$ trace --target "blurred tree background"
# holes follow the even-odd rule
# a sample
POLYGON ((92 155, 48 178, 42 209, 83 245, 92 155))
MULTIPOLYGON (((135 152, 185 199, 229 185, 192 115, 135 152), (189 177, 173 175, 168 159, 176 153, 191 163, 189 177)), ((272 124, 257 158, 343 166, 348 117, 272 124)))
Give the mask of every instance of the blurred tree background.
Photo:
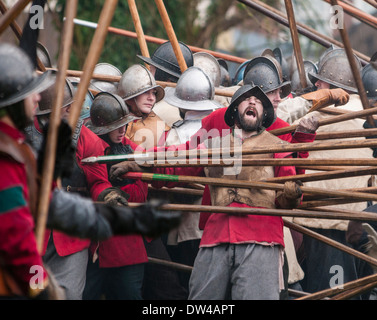
MULTIPOLYGON (((176 0, 174 1, 164 1, 165 5, 178 40, 190 45, 216 51, 216 41, 219 34, 236 26, 242 26, 246 30, 262 28, 268 36, 274 37, 282 28, 279 24, 240 3, 235 0, 176 0)), ((108 33, 107 38, 99 62, 107 62, 116 66, 123 72, 132 64, 142 62, 136 56, 140 51, 137 39, 130 38, 120 35, 108 33)), ((146 35, 164 39, 168 39, 155 2, 150 0, 137 0, 136 3, 144 33, 146 35)), ((87 27, 75 25, 74 35, 70 65, 71 69, 81 70, 85 60, 95 30, 87 27)), ((77 18, 92 22, 97 22, 105 0, 78 1, 77 18)), ((135 31, 127 0, 119 0, 111 25, 113 27, 133 31, 135 31)), ((57 28, 61 30, 65 7, 65 0, 58 0, 55 12, 57 16, 55 20, 57 28)), ((277 0, 265 0, 264 2, 279 9, 282 4, 277 0)), ((148 42, 148 49, 151 56, 158 45, 148 42)))

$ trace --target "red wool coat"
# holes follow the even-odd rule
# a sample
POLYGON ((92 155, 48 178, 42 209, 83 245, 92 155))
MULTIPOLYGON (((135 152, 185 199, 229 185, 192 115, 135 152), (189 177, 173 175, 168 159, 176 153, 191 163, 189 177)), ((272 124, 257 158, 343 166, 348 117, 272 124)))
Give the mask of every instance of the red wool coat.
MULTIPOLYGON (((99 242, 92 243, 90 249, 92 256, 98 247, 99 266, 103 268, 110 267, 117 267, 142 263, 146 263, 148 260, 146 251, 143 239, 141 235, 129 235, 125 236, 114 236, 107 240, 99 242)), ((120 188, 130 195, 128 202, 142 203, 147 200, 148 184, 139 180, 135 180, 135 183, 129 184, 120 188)), ((125 145, 130 145, 134 151, 138 145, 127 138, 125 136, 122 142, 125 145)), ((104 148, 108 148, 108 145, 102 140, 104 148)))
MULTIPOLYGON (((76 159, 78 164, 83 171, 85 175, 92 200, 96 200, 102 191, 112 186, 108 179, 107 168, 105 164, 97 164, 99 163, 81 165, 81 160, 88 157, 104 155, 105 148, 101 139, 89 129, 83 125, 78 139, 76 153, 76 159)), ((90 245, 90 240, 82 239, 69 236, 61 232, 53 231, 52 235, 57 252, 61 256, 66 256, 80 251, 89 247, 90 245)), ((46 230, 45 245, 45 249, 46 251, 48 239, 51 234, 51 230, 46 230)))
MULTIPOLYGON (((35 237, 34 222, 29 205, 30 196, 25 165, 7 154, 0 152, 0 165, 1 169, 0 188, 0 268, 5 268, 13 277, 21 290, 23 295, 29 296, 30 292, 30 288, 29 284, 36 271, 31 270, 32 266, 39 266, 43 269, 42 281, 46 281, 47 274, 43 267, 42 259, 38 251, 35 237)), ((19 144, 23 143, 24 137, 22 133, 16 129, 0 121, 0 131, 8 137, 19 144)))

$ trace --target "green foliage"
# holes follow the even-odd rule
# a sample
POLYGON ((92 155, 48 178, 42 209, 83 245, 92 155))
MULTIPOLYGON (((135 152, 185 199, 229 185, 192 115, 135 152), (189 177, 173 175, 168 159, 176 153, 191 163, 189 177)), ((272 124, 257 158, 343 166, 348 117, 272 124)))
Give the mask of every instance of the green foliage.
MULTIPOLYGON (((100 58, 98 62, 107 62, 117 67, 123 72, 133 64, 142 62, 136 55, 141 54, 139 44, 137 38, 131 38, 108 32, 106 39, 100 58)), ((161 19, 155 2, 150 0, 138 0, 136 3, 143 31, 145 35, 151 36, 167 40, 168 37, 161 19)), ((78 70, 82 70, 95 30, 84 26, 75 25, 70 64, 70 69, 78 70)), ((165 6, 177 37, 181 41, 186 42, 186 29, 185 8, 182 4, 182 1, 165 1, 165 6)), ((105 0, 92 0, 90 1, 79 1, 76 18, 97 23, 105 0)), ((134 32, 135 30, 127 0, 119 0, 111 25, 113 27, 122 29, 134 32)), ((64 14, 66 1, 58 0, 60 6, 59 17, 62 22, 64 14)), ((150 56, 157 49, 158 45, 153 43, 147 43, 150 56)))

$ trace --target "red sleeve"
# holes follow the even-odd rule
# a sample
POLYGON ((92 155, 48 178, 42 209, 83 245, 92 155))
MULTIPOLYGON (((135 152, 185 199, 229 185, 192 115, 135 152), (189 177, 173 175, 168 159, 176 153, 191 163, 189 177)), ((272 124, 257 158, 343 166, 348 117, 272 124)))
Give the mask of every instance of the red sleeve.
POLYGON ((111 184, 108 180, 108 176, 106 164, 97 164, 99 163, 81 165, 81 160, 88 157, 95 156, 100 156, 104 155, 107 144, 89 129, 83 126, 79 137, 77 146, 76 155, 77 160, 79 165, 82 169, 85 175, 90 193, 93 200, 96 201, 100 193, 104 190, 113 186, 111 184))
POLYGON ((11 273, 24 295, 28 296, 31 292, 30 283, 33 283, 33 277, 37 277, 38 268, 36 271, 31 268, 36 265, 42 272, 40 280, 44 282, 48 278, 43 265, 42 259, 38 251, 34 231, 34 222, 30 211, 28 205, 29 194, 27 189, 26 174, 24 166, 10 159, 0 158, 0 165, 2 172, 6 172, 0 180, 0 261, 10 273, 11 273))

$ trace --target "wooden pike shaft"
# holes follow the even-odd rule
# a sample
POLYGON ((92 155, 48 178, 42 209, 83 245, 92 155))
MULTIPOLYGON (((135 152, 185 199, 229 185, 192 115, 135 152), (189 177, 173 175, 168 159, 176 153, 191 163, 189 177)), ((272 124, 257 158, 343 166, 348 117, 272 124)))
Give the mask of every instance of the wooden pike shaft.
MULTIPOLYGON (((371 108, 370 108, 358 111, 351 112, 344 114, 336 116, 325 118, 323 118, 318 121, 320 126, 336 123, 361 117, 366 116, 377 114, 377 107, 373 107, 371 108)), ((270 133, 275 135, 279 135, 287 133, 292 132, 297 128, 297 125, 292 125, 290 126, 273 130, 269 131, 270 133)))
MULTIPOLYGON (((234 215, 264 215, 273 216, 292 217, 311 218, 328 219, 351 220, 377 221, 377 214, 369 212, 348 211, 342 212, 333 211, 329 212, 317 210, 287 209, 271 209, 267 208, 239 207, 220 206, 208 205, 179 204, 163 204, 158 208, 163 211, 179 211, 183 213, 192 212, 220 213, 234 215)), ((128 203, 131 208, 140 206, 142 203, 128 203)))
POLYGON ((4 30, 8 27, 31 1, 32 0, 19 0, 8 10, 0 18, 0 34, 2 34, 4 30))
MULTIPOLYGON (((270 6, 260 1, 256 0, 237 0, 240 2, 251 8, 252 8, 283 25, 289 28, 289 23, 287 17, 277 10, 270 6)), ((316 42, 322 45, 327 48, 333 44, 339 47, 343 47, 343 44, 329 37, 323 35, 319 33, 315 30, 304 25, 300 23, 297 23, 297 31, 311 40, 316 42)), ((354 51, 357 56, 361 59, 363 65, 366 65, 370 59, 370 58, 360 52, 354 51)))
MULTIPOLYGON (((344 2, 345 1, 338 1, 337 5, 341 6, 344 10, 346 12, 353 17, 366 24, 374 28, 377 28, 377 18, 360 10, 353 6, 344 2)), ((333 5, 335 4, 330 0, 323 0, 326 2, 333 5)))
MULTIPOLYGON (((10 24, 10 26, 12 29, 18 40, 20 40, 22 35, 22 31, 21 29, 15 20, 13 20, 10 24)), ((37 64, 39 69, 44 72, 46 69, 42 62, 41 61, 37 55, 37 64)), ((3 2, 4 1, 0 1, 0 10, 3 15, 7 12, 7 9, 3 2)))
POLYGON ((330 300, 345 300, 361 294, 374 288, 375 287, 377 287, 377 281, 375 281, 364 285, 360 285, 359 287, 353 289, 347 290, 343 292, 332 297, 330 300))
POLYGON ((343 284, 343 285, 332 288, 327 289, 301 297, 300 297, 295 300, 316 300, 323 299, 323 298, 335 295, 345 291, 346 290, 350 290, 361 287, 362 286, 368 285, 377 281, 377 274, 373 274, 373 275, 368 276, 343 284))
MULTIPOLYGON (((357 64, 356 59, 353 53, 351 45, 346 29, 344 24, 343 28, 339 28, 339 31, 344 44, 344 48, 346 52, 349 63, 351 67, 352 73, 355 80, 358 91, 364 110, 370 108, 368 99, 365 91, 360 72, 359 67, 357 64)), ((369 115, 367 118, 368 123, 373 127, 375 127, 373 119, 369 115)), ((336 0, 331 0, 332 5, 339 5, 340 1, 336 0)), ((376 26, 377 28, 377 23, 376 26)))
POLYGON ((348 158, 318 159, 296 158, 289 158, 281 159, 275 158, 245 159, 235 158, 211 159, 196 158, 192 159, 184 159, 175 163, 155 161, 148 164, 156 168, 177 167, 222 167, 245 166, 308 166, 313 165, 336 166, 377 166, 377 159, 373 158, 348 158))
MULTIPOLYGON (((218 58, 221 58, 225 60, 235 62, 240 64, 248 60, 245 58, 235 56, 206 49, 194 46, 188 45, 188 46, 192 52, 206 52, 218 58)), ((134 32, 118 28, 113 27, 109 27, 108 30, 111 33, 120 35, 125 36, 131 38, 137 38, 137 34, 134 32)), ((145 40, 148 42, 158 44, 162 44, 169 40, 145 35, 145 40)), ((82 25, 88 27, 95 27, 96 24, 83 20, 79 19, 75 19, 75 24, 82 25)))
POLYGON ((116 0, 106 0, 104 4, 99 18, 98 27, 95 32, 89 49, 88 55, 85 61, 83 68, 84 71, 79 83, 77 91, 75 95, 75 100, 72 104, 70 111, 69 122, 72 128, 75 128, 80 115, 81 107, 84 101, 93 71, 102 51, 103 45, 106 39, 107 31, 113 17, 118 1, 116 0))
POLYGON ((167 11, 163 2, 163 0, 155 0, 156 4, 164 25, 166 31, 169 39, 171 43, 175 54, 182 73, 187 69, 187 65, 181 50, 176 36, 167 11))
MULTIPOLYGON (((218 178, 185 176, 177 175, 157 174, 134 172, 129 172, 123 176, 124 180, 128 178, 133 179, 140 179, 144 181, 167 181, 181 183, 190 183, 192 182, 217 186, 239 188, 258 188, 279 191, 284 191, 284 184, 270 183, 258 181, 237 180, 218 178)), ((377 195, 358 192, 350 193, 341 191, 307 187, 303 186, 299 188, 304 193, 322 195, 337 197, 342 197, 351 199, 370 200, 377 201, 377 195)))
POLYGON ((323 172, 309 173, 294 175, 283 177, 276 177, 264 180, 262 181, 269 182, 273 182, 282 183, 288 181, 295 181, 299 180, 302 182, 316 181, 323 180, 327 180, 343 178, 359 176, 375 174, 377 173, 377 167, 355 167, 357 168, 344 169, 340 170, 336 170, 329 172, 323 172))
POLYGON ((289 24, 289 27, 291 35, 293 45, 294 53, 298 70, 300 82, 302 88, 306 88, 308 86, 305 73, 303 58, 297 30, 296 22, 293 7, 291 0, 284 0, 289 24))
POLYGON ((50 198, 49 197, 52 182, 56 156, 56 146, 58 135, 58 129, 60 122, 60 107, 63 103, 63 99, 65 82, 65 72, 68 68, 74 27, 73 20, 76 14, 77 8, 77 0, 67 0, 66 15, 67 18, 64 24, 62 41, 60 50, 61 50, 59 61, 59 71, 57 75, 57 80, 55 88, 56 94, 50 117, 50 124, 48 130, 45 155, 43 161, 42 181, 39 194, 38 211, 38 217, 36 223, 36 238, 38 251, 42 252, 43 248, 46 224, 47 220, 49 203, 50 198))
MULTIPOLYGON (((148 49, 143 30, 135 1, 136 0, 128 0, 128 3, 131 14, 133 21, 137 37, 141 52, 142 55, 149 58, 150 57, 148 49)), ((145 64, 145 65, 149 70, 150 66, 146 63, 145 64)))
POLYGON ((295 223, 290 222, 285 219, 283 219, 284 223, 285 226, 291 229, 312 237, 313 238, 321 241, 331 246, 341 250, 348 253, 353 256, 363 260, 373 265, 373 266, 377 266, 377 259, 375 259, 369 256, 338 242, 322 235, 315 232, 309 229, 299 225, 295 223))

